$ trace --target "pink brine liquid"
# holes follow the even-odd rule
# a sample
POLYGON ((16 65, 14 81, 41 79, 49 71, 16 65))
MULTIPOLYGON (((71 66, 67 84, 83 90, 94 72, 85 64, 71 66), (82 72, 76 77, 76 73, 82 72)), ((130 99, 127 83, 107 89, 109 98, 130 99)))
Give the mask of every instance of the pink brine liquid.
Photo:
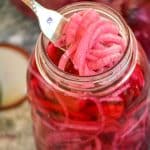
MULTIPOLYGON (((145 76, 143 67, 137 60, 134 70, 129 78, 119 87, 109 94, 103 97, 97 96, 74 96, 57 89, 48 83, 42 76, 36 63, 35 58, 33 54, 28 71, 28 92, 32 109, 32 114, 34 125, 34 131, 36 144, 38 150, 110 150, 148 150, 149 139, 150 135, 150 121, 148 113, 149 111, 147 96, 143 94, 143 89, 145 88, 147 80, 145 76)), ((83 61, 90 66, 88 71, 83 71, 75 59, 78 54, 71 54, 67 60, 62 60, 65 55, 62 51, 49 42, 46 50, 45 50, 47 57, 55 66, 57 66, 65 72, 76 76, 92 75, 103 71, 93 67, 93 62, 91 57, 83 61)), ((105 65, 101 65, 104 71, 107 71, 107 66, 112 67, 120 60, 116 60, 110 62, 105 65)), ((104 51, 111 47, 110 40, 109 43, 107 37, 107 43, 103 42, 99 47, 104 48, 104 51)), ((79 35, 78 40, 85 33, 78 32, 79 35)), ((97 48, 96 44, 95 42, 91 49, 95 49, 97 48)), ((101 54, 97 59, 100 59, 104 53, 101 54)), ((89 50, 89 54, 93 54, 91 50, 89 50)), ((83 12, 79 14, 83 17, 83 12)), ((70 46, 65 38, 65 42, 70 46)), ((86 32, 91 30, 87 28, 86 32)), ((115 32, 113 34, 121 35, 115 32)), ((79 47, 80 44, 75 41, 79 47)), ((123 54, 120 54, 120 59, 123 54)), ((71 38, 69 41, 73 42, 71 38)), ((120 45, 120 47, 124 44, 120 45)))
MULTIPOLYGON (((141 150, 147 150, 148 138, 149 134, 148 117, 148 111, 146 107, 146 99, 142 100, 140 104, 136 104, 136 99, 141 93, 142 89, 144 85, 144 79, 141 67, 138 63, 133 73, 133 74, 126 84, 132 85, 128 88, 127 88, 118 94, 122 97, 123 101, 113 102, 113 100, 109 102, 102 102, 98 108, 98 104, 91 99, 92 98, 82 99, 83 98, 77 99, 57 91, 53 91, 42 78, 39 73, 36 67, 35 61, 33 58, 32 63, 32 71, 28 75, 28 88, 30 99, 32 106, 33 120, 35 124, 34 129, 37 142, 40 147, 39 149, 49 150, 50 149, 63 149, 67 148, 71 150, 83 149, 87 147, 91 150, 95 149, 98 150, 104 149, 102 150, 110 149, 113 145, 119 149, 124 150, 128 148, 134 150, 135 146, 142 148, 143 144, 146 147, 141 150), (60 98, 64 105, 66 106, 63 108, 60 102, 60 98), (65 123, 65 118, 67 114, 67 120, 69 124, 65 123), (100 106, 103 114, 100 113, 99 108, 100 106), (92 138, 93 135, 97 135, 96 138, 92 138), (98 149, 99 144, 102 148, 98 149), (44 136, 44 142, 42 140, 44 136), (67 109, 67 113, 65 109, 65 108, 67 109)), ((66 71, 77 74, 77 72, 73 67, 71 63, 68 64, 66 71)), ((61 53, 56 48, 54 54, 58 54, 52 58, 58 63, 58 58, 61 53)))

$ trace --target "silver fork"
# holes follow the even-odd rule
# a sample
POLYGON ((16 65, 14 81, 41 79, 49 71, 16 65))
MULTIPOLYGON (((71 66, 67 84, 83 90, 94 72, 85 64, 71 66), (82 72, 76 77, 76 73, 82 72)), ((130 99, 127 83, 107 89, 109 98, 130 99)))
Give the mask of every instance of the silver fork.
MULTIPOLYGON (((28 7, 32 9, 32 10, 35 14, 37 17, 39 22, 40 28, 43 33, 52 43, 58 47, 58 45, 56 45, 57 42, 60 38, 62 34, 62 30, 65 23, 66 24, 68 21, 64 16, 57 12, 53 10, 47 9, 42 6, 37 2, 34 0, 22 0, 22 2, 24 2, 28 7)), ((65 50, 61 47, 58 48, 62 49, 63 51, 65 50)))

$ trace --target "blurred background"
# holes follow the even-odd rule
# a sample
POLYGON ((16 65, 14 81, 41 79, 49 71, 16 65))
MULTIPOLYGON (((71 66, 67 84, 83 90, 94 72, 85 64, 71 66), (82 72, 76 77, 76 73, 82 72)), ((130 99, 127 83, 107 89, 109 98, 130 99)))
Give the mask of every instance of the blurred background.
MULTIPOLYGON (((39 29, 38 24, 35 19, 32 19, 26 16, 20 11, 18 10, 11 0, 0 0, 0 45, 4 43, 10 44, 9 46, 13 48, 12 46, 16 46, 16 48, 20 48, 28 53, 29 53, 33 50, 37 37, 40 32, 39 29)), ((25 98, 25 100, 22 104, 18 105, 17 106, 10 109, 1 110, 0 113, 0 150, 34 150, 34 144, 32 134, 32 122, 31 122, 29 106, 26 100, 25 98)), ((4 70, 10 72, 10 68, 15 66, 6 67, 1 65, 0 66, 0 76, 7 73, 2 72, 2 70, 4 70)), ((8 96, 12 92, 19 92, 15 90, 15 84, 14 87, 8 88, 9 90, 6 91, 8 96)), ((0 107, 2 107, 5 102, 1 102, 7 100, 4 98, 0 99, 0 107)), ((1 83, 6 84, 8 85, 6 86, 11 86, 10 85, 6 80, 1 83)), ((8 78, 12 77, 12 72, 8 74, 8 78)), ((16 101, 16 99, 11 99, 12 97, 8 100, 10 101, 16 101)), ((2 54, 2 48, 0 48, 0 57, 2 54)), ((8 61, 13 58, 8 57, 7 61, 8 61)), ((1 88, 6 87, 3 84, 1 88)), ((18 3, 20 0, 16 3, 18 7, 18 3)), ((3 89, 2 91, 2 95, 4 93, 3 89)), ((0 59, 0 64, 2 64, 1 60, 0 59)), ((19 74, 16 76, 19 76, 20 72, 19 74)), ((13 102, 11 103, 13 106, 13 102)))
MULTIPOLYGON (((1 49, 7 49, 5 48, 14 49, 19 49, 20 53, 25 53, 29 56, 33 50, 38 36, 40 32, 39 26, 37 21, 33 13, 19 0, 0 0, 0 57, 3 51, 1 49)), ((1 109, 0 114, 0 150, 34 150, 34 142, 32 134, 32 123, 30 115, 30 111, 29 106, 26 100, 26 92, 21 95, 23 98, 19 99, 24 103, 19 102, 20 105, 14 105, 11 99, 11 105, 16 107, 11 107, 11 109, 2 109, 5 99, 1 97, 3 90, 1 90, 4 85, 0 85, 0 109, 1 109)), ((150 0, 88 0, 90 1, 101 2, 113 7, 124 17, 127 22, 134 32, 137 38, 143 47, 150 60, 150 0)), ((37 0, 43 5, 48 8, 57 9, 67 4, 74 2, 81 1, 79 0, 37 0)), ((3 68, 7 68, 0 64, 0 76, 4 73, 1 71, 3 68)), ((4 84, 10 83, 3 80, 2 84, 6 83, 4 84)), ((8 74, 8 78, 13 75, 10 73, 8 74)), ((9 73, 11 71, 9 67, 7 69, 9 73)), ((11 60, 10 56, 7 60, 11 60)), ((28 63, 28 58, 30 57, 26 57, 28 63)), ((0 59, 0 63, 2 65, 1 60, 0 59)), ((18 71, 18 77, 20 74, 18 71)), ((10 89, 14 90, 15 88, 10 89)), ((0 78, 1 82, 2 78, 0 78)), ((6 94, 9 95, 9 93, 6 94)))

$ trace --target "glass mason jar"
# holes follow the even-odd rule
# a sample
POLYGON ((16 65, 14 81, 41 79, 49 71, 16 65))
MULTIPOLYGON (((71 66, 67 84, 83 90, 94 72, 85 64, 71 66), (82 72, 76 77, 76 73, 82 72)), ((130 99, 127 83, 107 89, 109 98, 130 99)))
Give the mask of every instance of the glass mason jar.
POLYGON ((63 53, 59 49, 55 55, 55 52, 50 60, 47 53, 47 49, 49 41, 41 34, 38 39, 33 55, 32 55, 28 70, 28 93, 31 105, 35 139, 38 150, 85 150, 148 150, 150 133, 149 103, 148 93, 149 87, 149 71, 148 62, 144 52, 140 45, 137 42, 132 32, 119 14, 115 11, 107 6, 97 3, 83 2, 81 3, 75 3, 59 10, 65 17, 69 17, 74 13, 90 8, 94 9, 99 13, 117 23, 120 29, 121 33, 127 44, 126 52, 118 64, 106 72, 97 75, 84 77, 74 75, 64 72, 57 67, 51 60, 54 59, 55 61, 59 61, 57 57, 63 53))

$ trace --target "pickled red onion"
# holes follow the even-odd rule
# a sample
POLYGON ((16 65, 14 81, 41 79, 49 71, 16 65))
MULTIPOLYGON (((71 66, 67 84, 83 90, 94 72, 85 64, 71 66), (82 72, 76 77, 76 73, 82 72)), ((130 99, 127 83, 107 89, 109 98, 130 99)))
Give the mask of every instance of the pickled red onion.
POLYGON ((121 35, 120 34, 119 27, 114 22, 99 15, 96 11, 92 9, 89 9, 72 15, 69 22, 65 25, 63 32, 62 39, 60 39, 61 43, 63 46, 65 45, 67 49, 60 59, 58 67, 64 71, 68 61, 71 60, 73 64, 75 69, 78 70, 80 76, 88 76, 93 75, 104 72, 109 69, 113 67, 119 61, 123 55, 125 51, 126 45, 125 41, 121 35))

